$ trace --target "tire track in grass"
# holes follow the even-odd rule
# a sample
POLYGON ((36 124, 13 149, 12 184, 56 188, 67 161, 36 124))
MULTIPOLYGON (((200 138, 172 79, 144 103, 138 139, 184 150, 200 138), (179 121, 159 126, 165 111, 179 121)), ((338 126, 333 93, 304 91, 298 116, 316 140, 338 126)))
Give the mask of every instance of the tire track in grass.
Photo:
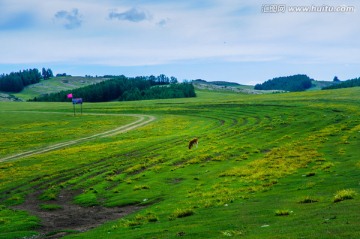
MULTIPOLYGON (((69 146, 89 141, 94 139, 113 136, 117 134, 124 133, 128 131, 133 130, 142 126, 146 125, 157 119, 153 116, 149 115, 127 114, 106 114, 88 113, 82 115, 97 115, 101 116, 103 115, 110 116, 108 115, 120 116, 124 116, 135 117, 139 119, 135 121, 126 125, 121 126, 114 129, 103 132, 89 136, 74 140, 72 140, 44 147, 39 149, 27 151, 6 157, 0 159, 0 163, 3 162, 10 161, 26 157, 44 153, 47 152, 52 151, 69 146)), ((37 113, 60 113, 58 112, 43 112, 27 111, 26 112, 37 113)), ((21 112, 25 112, 25 111, 18 111, 21 112)))
MULTIPOLYGON (((123 157, 128 156, 129 153, 131 154, 135 152, 136 151, 132 152, 128 152, 107 158, 104 158, 95 163, 93 162, 85 166, 92 166, 92 167, 96 166, 98 172, 93 172, 86 176, 87 179, 93 178, 105 173, 108 169, 108 160, 111 160, 116 157, 123 157)), ((227 128, 232 125, 236 123, 233 118, 219 119, 221 118, 211 117, 207 115, 200 115, 202 116, 195 115, 201 118, 205 118, 217 121, 218 125, 214 128, 210 129, 213 131, 219 128, 227 128), (228 122, 225 127, 225 122, 228 122), (230 122, 232 120, 232 124, 230 122)), ((145 149, 140 151, 136 150, 137 154, 144 155, 142 154, 156 151, 164 146, 158 146, 158 144, 163 145, 163 143, 169 143, 172 145, 180 142, 177 137, 169 142, 169 140, 167 140, 162 143, 159 143, 150 147, 146 147, 145 149)), ((65 182, 69 179, 68 176, 60 176, 60 174, 51 179, 48 183, 54 183, 65 182)), ((33 180, 34 186, 38 185, 37 182, 42 178, 38 178, 33 180)), ((128 167, 128 163, 124 163, 122 171, 124 171, 128 167)), ((94 115, 121 115, 119 114, 91 114, 94 115)), ((82 169, 75 169, 70 171, 74 172, 84 170, 82 169)), ((48 112, 37 112, 40 113, 50 113, 48 112)), ((149 168, 154 165, 148 165, 149 168)), ((33 113, 35 111, 27 111, 33 113)), ((79 184, 77 182, 74 186, 79 184)), ((60 113, 58 112, 52 112, 55 113, 60 113)), ((138 174, 139 172, 134 173, 138 174)), ((68 170, 65 172, 69 172, 68 170)), ((134 115, 137 116, 139 115, 134 115)))
MULTIPOLYGON (((63 183, 69 180, 69 176, 64 174, 71 172, 72 174, 76 174, 82 172, 84 168, 93 167, 97 167, 97 172, 90 174, 86 177, 88 179, 93 178, 102 174, 109 170, 108 167, 109 161, 113 160, 116 158, 121 158, 123 162, 125 158, 129 157, 129 154, 133 159, 133 157, 142 155, 159 150, 159 149, 163 148, 164 142, 171 145, 175 145, 180 144, 183 140, 179 140, 179 136, 169 141, 169 139, 164 140, 150 146, 144 147, 139 151, 139 149, 129 151, 111 156, 110 157, 102 158, 96 162, 92 162, 84 165, 80 168, 71 169, 67 169, 66 171, 59 172, 59 174, 55 175, 51 179, 47 178, 48 183, 56 184, 63 183)), ((33 187, 37 188, 41 183, 39 183, 43 177, 39 177, 32 180, 31 182, 33 187)), ((125 170, 130 162, 130 159, 128 163, 127 161, 122 167, 123 168, 121 172, 125 170)), ((8 189, 7 191, 12 191, 19 188, 28 185, 22 185, 12 189, 8 189)), ((98 114, 101 115, 117 115, 115 114, 98 114)), ((41 113, 49 113, 47 112, 38 112, 41 113)), ((184 144, 186 148, 187 144, 185 143, 184 144)), ((59 113, 58 111, 53 113, 59 113)), ((30 112, 35 112, 33 111, 27 111, 30 112)))

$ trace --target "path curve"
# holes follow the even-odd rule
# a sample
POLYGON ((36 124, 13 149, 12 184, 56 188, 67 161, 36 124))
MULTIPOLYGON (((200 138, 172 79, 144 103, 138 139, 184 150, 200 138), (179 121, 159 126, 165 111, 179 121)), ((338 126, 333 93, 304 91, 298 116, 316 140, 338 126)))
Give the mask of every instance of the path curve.
MULTIPOLYGON (((43 153, 55 150, 76 144, 89 141, 94 139, 99 138, 107 137, 126 132, 148 124, 156 119, 154 116, 149 115, 127 114, 110 114, 88 113, 84 114, 85 115, 103 115, 110 116, 108 115, 124 116, 137 117, 138 120, 120 127, 100 133, 89 136, 74 140, 72 140, 56 144, 44 147, 39 149, 27 151, 6 157, 0 159, 0 163, 26 157, 43 153)), ((60 113, 58 112, 40 112, 43 113, 60 113)), ((26 111, 30 112, 34 113, 34 111, 26 111)), ((17 111, 20 112, 25 112, 23 111, 17 111)))

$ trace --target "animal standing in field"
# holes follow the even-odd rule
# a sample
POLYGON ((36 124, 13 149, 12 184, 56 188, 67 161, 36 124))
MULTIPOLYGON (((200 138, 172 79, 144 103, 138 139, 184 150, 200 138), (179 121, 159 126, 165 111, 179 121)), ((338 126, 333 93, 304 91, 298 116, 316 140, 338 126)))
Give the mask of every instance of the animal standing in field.
POLYGON ((198 140, 199 139, 195 138, 190 141, 189 142, 189 146, 188 146, 190 150, 196 143, 196 148, 198 145, 198 140))

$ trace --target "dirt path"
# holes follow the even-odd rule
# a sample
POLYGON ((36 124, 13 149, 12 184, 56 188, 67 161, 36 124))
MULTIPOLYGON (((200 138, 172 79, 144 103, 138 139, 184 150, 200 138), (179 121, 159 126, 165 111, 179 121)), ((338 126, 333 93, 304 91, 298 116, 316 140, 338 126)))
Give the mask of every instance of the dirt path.
POLYGON ((72 233, 81 233, 97 227, 108 221, 116 220, 141 209, 145 206, 130 205, 119 207, 115 207, 109 208, 101 206, 82 207, 73 203, 73 197, 82 192, 79 191, 67 190, 62 190, 56 200, 52 201, 40 201, 38 198, 42 191, 38 191, 28 196, 23 204, 11 208, 19 210, 25 210, 38 217, 41 219, 41 225, 37 230, 39 234, 30 238, 34 239, 57 239, 72 233), (55 210, 45 210, 41 209, 40 205, 45 205, 47 204, 56 205, 60 207, 55 210))
MULTIPOLYGON (((124 133, 126 132, 148 124, 156 119, 154 116, 147 115, 127 114, 106 114, 88 113, 82 115, 99 115, 99 116, 103 115, 110 116, 108 115, 137 117, 138 120, 123 126, 110 130, 100 133, 85 137, 78 139, 60 143, 44 147, 40 149, 32 150, 20 153, 6 157, 0 159, 0 163, 2 162, 9 161, 30 156, 39 154, 55 150, 76 144, 89 141, 97 138, 113 136, 117 134, 124 133)), ((60 113, 58 112, 44 112, 24 111, 20 111, 20 112, 43 113, 60 113)))

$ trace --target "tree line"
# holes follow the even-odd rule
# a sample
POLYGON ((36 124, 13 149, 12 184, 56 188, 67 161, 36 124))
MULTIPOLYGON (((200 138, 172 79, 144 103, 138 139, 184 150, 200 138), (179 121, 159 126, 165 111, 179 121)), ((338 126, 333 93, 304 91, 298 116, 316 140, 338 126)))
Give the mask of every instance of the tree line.
POLYGON ((189 83, 179 83, 175 77, 168 77, 164 75, 161 75, 157 77, 153 76, 141 76, 132 78, 121 75, 122 76, 103 76, 106 77, 112 77, 112 79, 95 84, 71 90, 62 91, 57 93, 52 93, 33 98, 31 101, 60 102, 65 102, 70 100, 66 96, 72 92, 74 98, 83 98, 83 101, 88 102, 103 102, 116 100, 123 101, 138 100, 157 99, 172 98, 195 97, 196 95, 193 85, 189 83))
POLYGON ((299 74, 297 75, 283 77, 279 77, 268 80, 261 84, 256 84, 254 88, 256 90, 277 90, 292 91, 290 92, 297 91, 303 91, 311 87, 312 85, 312 79, 307 76, 308 75, 299 74))
POLYGON ((335 89, 344 88, 355 87, 360 86, 360 77, 358 78, 356 78, 344 81, 340 83, 336 84, 326 87, 322 88, 322 90, 335 89))
POLYGON ((43 79, 48 79, 53 76, 51 69, 47 69, 43 68, 42 71, 42 75, 39 70, 34 68, 35 69, 29 69, 17 72, 12 72, 9 74, 4 74, 0 75, 0 91, 9 92, 19 92, 23 90, 25 86, 27 86, 33 84, 38 83, 43 79))

